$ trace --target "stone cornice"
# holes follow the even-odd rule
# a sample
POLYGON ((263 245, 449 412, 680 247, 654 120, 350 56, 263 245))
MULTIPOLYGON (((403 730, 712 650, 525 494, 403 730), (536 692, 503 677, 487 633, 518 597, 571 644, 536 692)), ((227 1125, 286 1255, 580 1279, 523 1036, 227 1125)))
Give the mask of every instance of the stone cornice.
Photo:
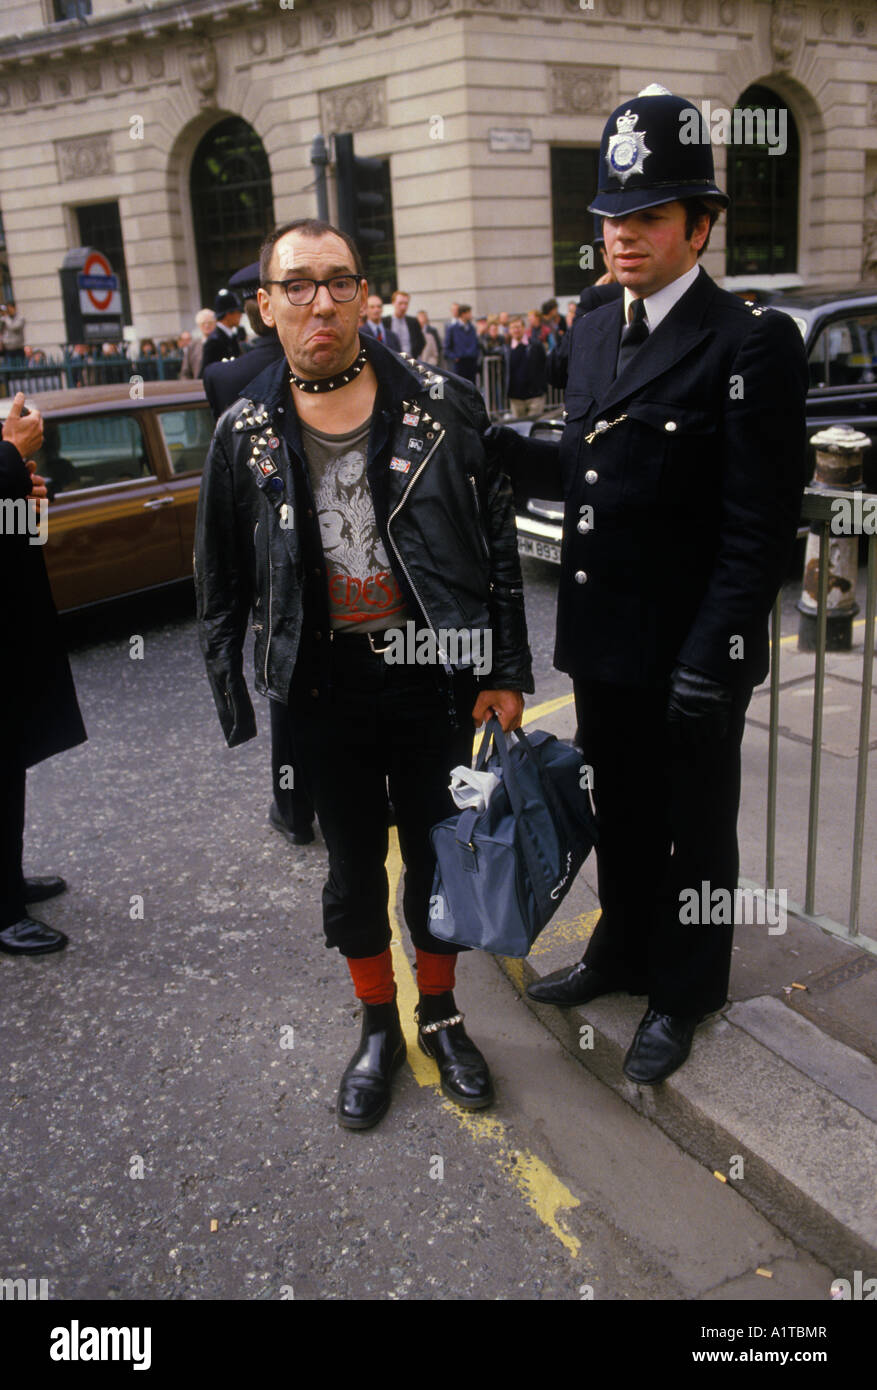
POLYGON ((577 18, 583 25, 644 28, 676 32, 690 30, 704 35, 727 32, 751 34, 758 25, 757 13, 765 7, 774 9, 776 42, 782 46, 794 39, 796 25, 804 41, 872 47, 877 39, 876 0, 592 0, 593 8, 583 8, 580 0, 290 0, 288 9, 278 0, 155 0, 129 12, 51 24, 21 35, 0 37, 0 71, 7 79, 13 66, 34 72, 34 65, 48 58, 54 72, 61 62, 87 63, 130 47, 149 47, 238 33, 256 24, 266 36, 264 44, 251 44, 251 60, 279 58, 295 51, 309 53, 326 45, 444 18, 493 17, 507 21, 538 20, 551 25, 577 18))

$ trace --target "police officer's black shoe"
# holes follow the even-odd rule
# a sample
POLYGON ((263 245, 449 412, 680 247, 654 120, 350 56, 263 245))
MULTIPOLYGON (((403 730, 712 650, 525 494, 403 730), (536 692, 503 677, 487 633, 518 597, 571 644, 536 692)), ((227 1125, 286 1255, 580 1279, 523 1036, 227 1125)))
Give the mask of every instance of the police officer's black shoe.
POLYGON ((68 943, 68 937, 61 932, 36 919, 26 917, 0 930, 0 951, 8 954, 39 955, 62 950, 68 943))
POLYGON ((416 1012, 419 1045, 422 1051, 437 1062, 443 1091, 446 1096, 467 1109, 480 1109, 490 1105, 494 1098, 493 1085, 486 1060, 463 1028, 463 1015, 458 1012, 452 991, 437 995, 421 995, 416 1012))
POLYGON ((30 904, 46 900, 66 891, 67 885, 65 880, 58 876, 33 876, 24 878, 24 897, 25 903, 30 904))
POLYGON ((630 1080, 642 1085, 656 1084, 666 1079, 684 1063, 689 1055, 696 1026, 701 1020, 700 1016, 683 1016, 662 1014, 649 1008, 640 1023, 623 1065, 623 1072, 630 1080))
POLYGON ((359 1046, 342 1077, 337 1098, 336 1113, 339 1125, 349 1129, 366 1129, 376 1125, 390 1106, 392 1075, 405 1060, 407 1050, 395 1001, 378 1005, 363 1003, 362 1033, 359 1046))
POLYGON ((557 971, 528 986, 526 992, 528 997, 539 1003, 567 1007, 586 1004, 598 996, 619 990, 620 986, 599 972, 580 961, 571 967, 557 971))

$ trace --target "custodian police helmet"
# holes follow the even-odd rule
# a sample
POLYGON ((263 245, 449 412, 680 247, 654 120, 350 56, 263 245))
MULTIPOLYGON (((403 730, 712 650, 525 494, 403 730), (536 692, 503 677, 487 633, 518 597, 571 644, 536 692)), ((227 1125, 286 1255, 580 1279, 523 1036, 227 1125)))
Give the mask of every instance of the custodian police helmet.
POLYGON ((687 99, 674 95, 658 84, 652 84, 611 113, 603 132, 600 153, 598 194, 588 209, 601 216, 620 217, 663 203, 697 197, 712 197, 727 206, 730 200, 716 185, 709 129, 700 111, 687 99))

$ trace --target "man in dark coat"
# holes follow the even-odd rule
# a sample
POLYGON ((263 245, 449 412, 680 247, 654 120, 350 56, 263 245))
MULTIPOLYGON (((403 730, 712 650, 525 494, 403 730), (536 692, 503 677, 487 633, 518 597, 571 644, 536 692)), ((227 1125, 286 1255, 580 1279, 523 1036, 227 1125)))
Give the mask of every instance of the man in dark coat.
MULTIPOLYGON (((24 878, 22 870, 26 769, 85 740, 85 733, 46 570, 42 546, 33 521, 36 515, 32 499, 46 499, 48 489, 30 460, 42 443, 42 421, 37 411, 22 417, 24 395, 18 392, 4 424, 0 446, 0 505, 3 511, 0 532, 0 590, 5 598, 0 615, 0 643, 6 672, 0 709, 0 952, 33 955, 61 950, 67 943, 66 935, 28 916, 25 905, 52 897, 67 887, 60 877, 24 878)), ((48 506, 46 500, 36 500, 36 506, 48 506)))
MULTIPOLYGON (((400 346, 394 349, 415 358, 420 358, 425 342, 423 331, 417 318, 407 315, 409 300, 408 294, 396 289, 391 296, 393 312, 383 318, 384 329, 393 333, 400 346)), ((393 347, 391 340, 388 345, 393 347)))
MULTIPOLYGON (((806 474, 805 405, 808 377, 801 337, 790 318, 720 290, 697 263, 717 214, 729 201, 715 186, 709 137, 697 108, 660 88, 649 88, 610 116, 601 147, 602 182, 592 209, 603 216, 607 253, 625 299, 593 310, 571 328, 565 428, 558 453, 565 512, 555 664, 573 677, 581 744, 601 831, 597 859, 601 914, 582 961, 529 988, 531 998, 557 1005, 581 1004, 609 991, 647 992, 649 1004, 624 1063, 625 1074, 640 1085, 661 1082, 687 1059, 697 1022, 726 1003, 734 913, 708 910, 697 924, 686 906, 706 882, 709 901, 737 902, 740 750, 750 693, 768 672, 767 619, 791 557, 806 474), (694 125, 702 140, 685 144, 679 130, 694 125)), ((538 495, 547 496, 543 464, 538 495)))
MULTIPOLYGON (((253 346, 238 359, 211 364, 203 375, 204 388, 215 419, 244 394, 246 386, 266 368, 285 355, 277 331, 262 320, 258 305, 259 262, 255 262, 232 276, 230 284, 244 296, 244 309, 255 337, 253 346)), ((304 845, 314 841, 314 808, 294 747, 293 732, 287 704, 271 700, 270 707, 273 801, 268 814, 271 824, 293 845, 304 845)))
POLYGON ((241 356, 241 343, 237 329, 242 315, 241 304, 237 296, 232 290, 225 288, 217 294, 214 306, 216 318, 216 326, 205 341, 201 362, 201 378, 210 364, 232 358, 241 356))

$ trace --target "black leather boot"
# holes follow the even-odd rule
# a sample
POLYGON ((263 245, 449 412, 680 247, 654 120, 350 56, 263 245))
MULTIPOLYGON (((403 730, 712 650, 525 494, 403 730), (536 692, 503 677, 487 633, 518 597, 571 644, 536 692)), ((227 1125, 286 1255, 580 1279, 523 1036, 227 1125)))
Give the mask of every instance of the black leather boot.
POLYGON ((336 1113, 339 1125, 349 1129, 366 1129, 376 1125, 386 1112, 390 1104, 392 1075, 405 1060, 406 1047, 395 999, 390 1003, 374 1005, 363 1002, 362 1032, 359 1046, 342 1077, 337 1098, 336 1113))
POLYGON ((416 1014, 418 1025, 418 1040, 421 1050, 438 1063, 443 1093, 465 1108, 480 1109, 490 1105, 494 1098, 492 1081, 486 1061, 463 1027, 463 1015, 459 1013, 452 992, 448 991, 438 995, 421 995, 416 1014))

